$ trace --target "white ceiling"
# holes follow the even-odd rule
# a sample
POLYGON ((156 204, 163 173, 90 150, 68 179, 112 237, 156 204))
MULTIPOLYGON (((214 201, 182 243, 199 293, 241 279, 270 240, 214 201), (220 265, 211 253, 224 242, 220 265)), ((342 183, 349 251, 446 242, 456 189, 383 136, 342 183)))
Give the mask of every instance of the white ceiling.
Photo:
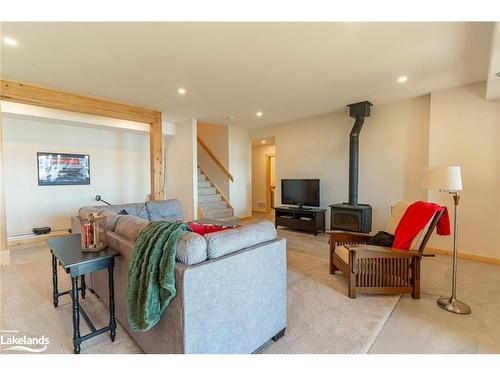
POLYGON ((417 96, 433 91, 488 79, 492 23, 447 23, 2 23, 3 36, 15 38, 19 45, 15 47, 2 46, 2 77, 30 82, 148 106, 163 110, 168 121, 175 122, 191 118, 222 124, 236 125, 250 128, 274 124, 334 111, 356 101, 369 100, 376 105, 417 96), (397 84, 397 78, 403 74, 409 76, 406 84, 397 84), (187 94, 181 97, 177 92, 178 87, 187 88, 187 94), (261 119, 254 116, 257 111, 263 111, 261 119), (231 114, 235 120, 224 120, 231 114))

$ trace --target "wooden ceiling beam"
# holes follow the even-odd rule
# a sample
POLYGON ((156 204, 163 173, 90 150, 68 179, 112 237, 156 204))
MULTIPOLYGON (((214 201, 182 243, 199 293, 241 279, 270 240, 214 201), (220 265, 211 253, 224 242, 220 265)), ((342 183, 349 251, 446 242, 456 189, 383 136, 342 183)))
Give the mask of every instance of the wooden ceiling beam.
POLYGON ((51 88, 14 81, 1 79, 0 99, 3 100, 51 108, 55 109, 107 117, 124 120, 146 123, 150 124, 157 121, 158 115, 162 113, 156 110, 109 100, 51 88))
MULTIPOLYGON (((67 111, 82 113, 124 120, 146 123, 150 124, 150 152, 151 200, 160 200, 165 199, 164 192, 163 140, 162 125, 162 115, 161 111, 94 97, 16 81, 2 79, 0 89, 0 99, 3 100, 67 111)), ((5 203, 0 198, 0 213, 5 203)), ((4 240, 0 232, 0 242, 4 240)), ((2 148, 0 143, 0 157, 2 148)))

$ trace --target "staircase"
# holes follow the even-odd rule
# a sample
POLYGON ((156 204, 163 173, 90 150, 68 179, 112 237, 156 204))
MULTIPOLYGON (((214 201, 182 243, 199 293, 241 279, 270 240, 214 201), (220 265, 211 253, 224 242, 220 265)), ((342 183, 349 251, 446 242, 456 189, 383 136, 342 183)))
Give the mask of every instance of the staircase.
POLYGON ((234 211, 227 200, 217 191, 217 189, 199 167, 198 169, 198 207, 201 214, 201 219, 205 220, 206 222, 223 225, 235 225, 239 223, 239 218, 234 216, 234 211))

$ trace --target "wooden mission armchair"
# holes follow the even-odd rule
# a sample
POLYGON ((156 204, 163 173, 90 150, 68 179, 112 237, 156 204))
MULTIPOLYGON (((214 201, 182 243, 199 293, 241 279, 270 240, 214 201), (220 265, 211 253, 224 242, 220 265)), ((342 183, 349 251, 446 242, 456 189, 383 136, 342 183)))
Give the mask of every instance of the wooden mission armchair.
MULTIPOLYGON (((422 253, 436 225, 444 211, 444 209, 435 213, 435 214, 413 241, 410 250, 402 250, 386 247, 369 245, 365 244, 371 236, 366 234, 338 231, 333 231, 330 235, 330 275, 339 270, 348 278, 348 294, 350 298, 356 298, 356 292, 367 293, 392 294, 411 293, 412 298, 420 299, 420 265, 422 256, 435 256, 422 253)), ((386 231, 393 234, 395 229, 406 209, 411 203, 407 202, 398 202, 392 214, 386 231)))

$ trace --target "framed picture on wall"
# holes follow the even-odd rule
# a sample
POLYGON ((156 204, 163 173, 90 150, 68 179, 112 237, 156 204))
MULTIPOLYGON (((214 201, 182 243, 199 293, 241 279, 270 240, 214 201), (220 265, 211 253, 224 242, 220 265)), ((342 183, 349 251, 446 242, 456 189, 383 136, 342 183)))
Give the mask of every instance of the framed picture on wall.
POLYGON ((86 185, 90 184, 90 156, 82 154, 70 154, 58 153, 38 152, 37 155, 38 179, 38 186, 65 185, 86 185))

